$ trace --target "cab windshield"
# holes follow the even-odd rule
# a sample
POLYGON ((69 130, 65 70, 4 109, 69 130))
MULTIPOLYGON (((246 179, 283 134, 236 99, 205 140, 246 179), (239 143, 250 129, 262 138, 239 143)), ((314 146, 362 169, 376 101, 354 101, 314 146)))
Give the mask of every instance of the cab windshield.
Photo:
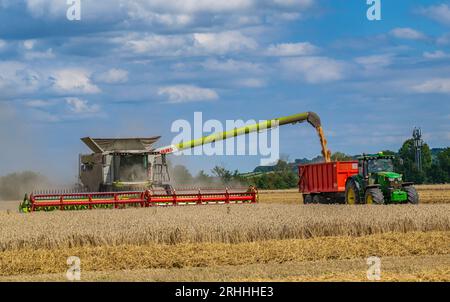
POLYGON ((119 172, 118 174, 120 181, 142 181, 146 179, 147 175, 147 156, 143 155, 132 155, 121 155, 120 158, 119 172))
POLYGON ((394 170, 392 159, 374 159, 368 161, 368 171, 369 173, 386 172, 393 172, 394 170))

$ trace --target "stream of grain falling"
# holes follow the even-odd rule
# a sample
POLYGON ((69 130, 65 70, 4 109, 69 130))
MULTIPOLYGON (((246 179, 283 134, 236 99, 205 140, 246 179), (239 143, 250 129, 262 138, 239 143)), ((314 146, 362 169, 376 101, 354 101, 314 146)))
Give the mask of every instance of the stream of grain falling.
POLYGON ((327 141, 324 134, 323 128, 320 126, 317 128, 317 132, 319 136, 322 149, 322 155, 324 158, 326 163, 327 162, 331 162, 331 152, 328 148, 327 143, 327 141))

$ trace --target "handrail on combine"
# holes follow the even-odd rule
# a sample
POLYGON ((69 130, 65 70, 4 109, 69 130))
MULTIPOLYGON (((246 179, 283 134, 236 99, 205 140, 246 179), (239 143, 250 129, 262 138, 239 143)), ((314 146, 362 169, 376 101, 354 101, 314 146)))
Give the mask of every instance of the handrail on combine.
POLYGON ((138 191, 116 192, 75 193, 47 194, 30 194, 29 201, 26 212, 58 210, 69 210, 103 208, 124 208, 128 206, 141 207, 164 206, 193 205, 236 204, 252 204, 258 202, 258 192, 255 187, 243 192, 232 192, 228 188, 221 192, 211 189, 201 190, 203 189, 178 191, 173 190, 169 193, 164 190, 152 190, 138 191))

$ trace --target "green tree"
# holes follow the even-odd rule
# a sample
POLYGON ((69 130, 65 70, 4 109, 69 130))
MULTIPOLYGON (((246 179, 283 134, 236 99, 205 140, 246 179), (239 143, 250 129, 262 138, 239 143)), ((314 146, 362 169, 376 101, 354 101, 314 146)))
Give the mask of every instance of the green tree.
POLYGON ((331 159, 333 161, 346 161, 353 160, 353 157, 342 152, 336 152, 332 154, 331 159))
POLYGON ((405 180, 414 182, 419 184, 423 183, 427 181, 427 176, 425 171, 427 171, 431 168, 432 162, 432 158, 430 149, 427 143, 424 144, 422 150, 422 163, 423 167, 422 171, 418 171, 415 161, 415 156, 414 139, 409 139, 404 142, 398 153, 398 171, 404 175, 405 180))
POLYGON ((449 147, 440 152, 437 156, 437 161, 431 165, 430 169, 428 171, 429 178, 431 182, 436 183, 446 183, 450 182, 450 147, 449 147))
POLYGON ((215 166, 212 170, 212 172, 214 176, 218 177, 223 184, 228 184, 232 181, 233 177, 233 174, 228 170, 223 167, 219 166, 215 166))

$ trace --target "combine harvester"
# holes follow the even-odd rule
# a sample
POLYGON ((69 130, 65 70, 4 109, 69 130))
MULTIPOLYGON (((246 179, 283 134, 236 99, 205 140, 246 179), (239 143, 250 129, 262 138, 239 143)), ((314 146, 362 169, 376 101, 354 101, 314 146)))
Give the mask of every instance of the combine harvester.
POLYGON ((283 125, 300 123, 306 121, 314 127, 319 135, 322 148, 322 153, 326 162, 330 162, 330 152, 327 148, 327 143, 324 137, 320 119, 318 115, 312 112, 306 112, 284 117, 273 119, 223 132, 213 134, 190 141, 155 149, 151 146, 161 137, 141 138, 106 139, 82 138, 82 140, 94 153, 86 155, 80 155, 79 162, 79 178, 81 185, 81 189, 70 191, 53 191, 35 192, 26 195, 20 206, 20 211, 25 212, 61 210, 73 210, 103 208, 121 208, 129 206, 139 207, 162 206, 250 203, 256 203, 258 199, 257 189, 253 187, 242 189, 211 189, 177 190, 170 185, 170 179, 166 156, 176 152, 255 132, 267 130, 283 125))

